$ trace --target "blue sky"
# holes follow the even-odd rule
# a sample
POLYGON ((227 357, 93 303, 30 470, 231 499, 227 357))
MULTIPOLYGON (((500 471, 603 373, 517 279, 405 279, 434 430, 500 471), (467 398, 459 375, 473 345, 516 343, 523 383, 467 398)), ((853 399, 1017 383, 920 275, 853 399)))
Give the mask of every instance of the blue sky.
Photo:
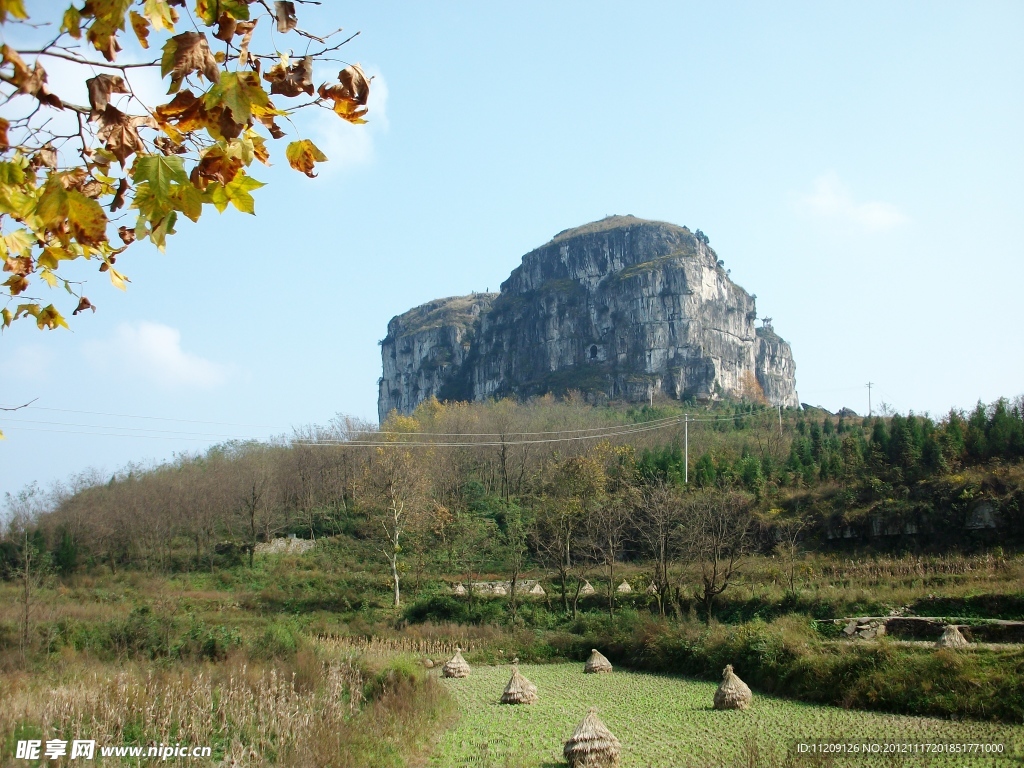
MULTIPOLYGON (((865 381, 875 381, 874 396, 900 410, 935 413, 1024 392, 1019 299, 1024 276, 1024 9, 1021 3, 641 3, 421 4, 331 2, 299 9, 301 27, 362 31, 344 52, 375 75, 369 126, 354 129, 325 114, 295 121, 331 158, 313 181, 289 170, 278 142, 275 167, 252 172, 269 186, 256 192, 256 217, 231 211, 179 226, 164 255, 143 244, 118 261, 133 282, 124 295, 92 273, 86 292, 100 312, 76 318, 72 331, 42 332, 21 322, 0 338, 3 404, 37 403, 1 420, 0 491, 61 478, 91 465, 106 470, 202 449, 224 437, 265 436, 346 413, 375 420, 380 340, 391 317, 430 299, 498 287, 527 252, 563 229, 613 214, 631 214, 703 229, 737 282, 758 296, 758 309, 793 346, 802 401, 866 411, 865 381)), ((315 73, 318 82, 336 75, 333 63, 315 73)), ((75 76, 53 70, 50 82, 66 83, 75 76)))

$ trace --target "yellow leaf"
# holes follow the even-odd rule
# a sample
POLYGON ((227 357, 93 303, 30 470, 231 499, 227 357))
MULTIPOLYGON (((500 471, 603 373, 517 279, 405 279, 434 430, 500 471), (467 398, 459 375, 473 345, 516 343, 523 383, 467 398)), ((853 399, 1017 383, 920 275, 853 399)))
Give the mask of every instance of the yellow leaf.
POLYGON ((14 18, 25 20, 29 18, 24 8, 23 0, 0 0, 0 22, 6 22, 8 14, 14 18))
POLYGON ((291 142, 286 149, 286 157, 291 167, 303 173, 312 179, 317 175, 313 171, 316 162, 326 162, 327 158, 315 145, 311 140, 304 139, 299 141, 291 142))
POLYGON ((56 276, 53 272, 48 269, 44 269, 38 275, 52 288, 56 287, 58 280, 56 276))
POLYGON ((114 286, 122 291, 126 291, 126 283, 131 281, 127 277, 120 273, 112 267, 107 270, 111 281, 114 286))
POLYGON ((148 37, 149 33, 149 21, 143 16, 133 10, 130 13, 131 25, 142 48, 149 49, 148 37))

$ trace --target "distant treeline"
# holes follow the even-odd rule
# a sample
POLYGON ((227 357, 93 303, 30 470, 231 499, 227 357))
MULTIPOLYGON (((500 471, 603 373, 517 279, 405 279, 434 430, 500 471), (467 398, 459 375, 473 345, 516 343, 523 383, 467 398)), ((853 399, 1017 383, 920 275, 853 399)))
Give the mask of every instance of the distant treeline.
MULTIPOLYGON (((967 515, 965 501, 985 496, 987 478, 999 467, 1016 467, 1024 457, 1024 416, 1021 399, 979 405, 969 413, 953 411, 939 420, 914 415, 867 418, 831 415, 819 410, 782 410, 756 403, 720 403, 706 409, 676 403, 643 407, 594 407, 571 395, 560 402, 549 397, 521 403, 506 400, 480 404, 424 402, 411 417, 392 414, 380 430, 348 421, 304 429, 277 443, 228 443, 154 467, 130 466, 108 478, 86 473, 47 493, 34 486, 6 498, 10 520, 0 544, 0 577, 15 578, 28 555, 37 566, 65 573, 83 568, 204 569, 251 559, 257 543, 282 535, 349 537, 397 579, 414 569, 466 575, 487 571, 514 575, 537 565, 556 570, 605 568, 610 579, 621 559, 675 561, 686 558, 687 509, 694 513, 694 498, 712 496, 749 510, 749 535, 741 545, 771 549, 781 539, 775 528, 786 521, 801 521, 802 538, 809 547, 825 539, 826 528, 925 508, 967 515), (686 485, 682 414, 687 412, 690 460, 686 485), (547 551, 553 536, 563 551, 547 551)), ((1020 526, 1020 473, 1002 474, 999 503, 1013 533, 1020 526)), ((938 543, 964 543, 956 530, 938 543)))

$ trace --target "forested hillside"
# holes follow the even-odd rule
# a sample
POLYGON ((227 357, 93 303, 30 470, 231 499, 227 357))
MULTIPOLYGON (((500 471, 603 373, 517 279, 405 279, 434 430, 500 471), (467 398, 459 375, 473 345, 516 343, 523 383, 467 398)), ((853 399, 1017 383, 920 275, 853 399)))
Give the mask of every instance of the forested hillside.
POLYGON ((348 420, 300 431, 270 443, 230 443, 156 467, 130 466, 108 477, 85 473, 46 494, 34 486, 6 499, 13 517, 0 551, 0 574, 13 579, 30 545, 39 565, 64 574, 90 568, 188 571, 249 561, 259 543, 290 533, 305 539, 338 537, 393 583, 392 575, 510 573, 536 567, 558 570, 576 564, 686 560, 686 530, 702 504, 718 515, 742 510, 743 551, 771 552, 782 538, 795 536, 804 548, 918 552, 969 551, 989 545, 1016 546, 1024 540, 1024 422, 1020 400, 981 404, 969 413, 953 411, 939 420, 914 415, 866 418, 814 410, 777 410, 754 403, 721 404, 705 409, 670 404, 642 407, 593 407, 571 397, 561 402, 548 398, 523 403, 449 404, 427 401, 411 416, 392 415, 379 431, 348 420), (683 459, 688 440, 689 472, 683 459))

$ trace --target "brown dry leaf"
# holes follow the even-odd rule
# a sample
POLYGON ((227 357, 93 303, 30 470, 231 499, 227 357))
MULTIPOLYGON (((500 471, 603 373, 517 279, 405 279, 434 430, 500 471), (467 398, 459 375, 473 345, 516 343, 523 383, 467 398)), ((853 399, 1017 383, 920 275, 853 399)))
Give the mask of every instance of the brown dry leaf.
POLYGON ((368 100, 370 81, 358 64, 353 64, 339 72, 339 83, 331 86, 325 84, 320 86, 318 93, 322 99, 331 99, 334 103, 333 110, 344 119, 353 123, 362 123, 366 122, 363 118, 367 111, 366 105, 368 100))
POLYGON ((63 109, 63 105, 60 99, 54 94, 50 93, 46 85, 47 75, 37 59, 31 71, 15 50, 5 44, 0 48, 3 64, 11 64, 13 73, 8 81, 18 89, 19 93, 35 96, 41 103, 59 109, 63 109))
POLYGON ((91 309, 94 314, 97 308, 91 303, 87 297, 82 296, 79 301, 78 305, 72 314, 75 315, 86 310, 87 309, 91 309))
POLYGON ((210 121, 210 116, 205 109, 204 102, 187 89, 179 92, 168 104, 158 106, 154 111, 154 115, 161 129, 168 133, 172 139, 180 139, 181 135, 207 126, 210 121))
POLYGON ((125 197, 129 187, 129 184, 127 178, 122 178, 119 183, 118 188, 112 201, 109 208, 110 212, 115 212, 121 208, 125 202, 125 197))
POLYGON ((9 121, 3 118, 0 118, 0 152, 9 148, 9 141, 8 137, 9 121))
POLYGON ((100 119, 101 126, 97 132, 97 137, 105 143, 105 148, 118 159, 123 166, 126 159, 135 152, 144 152, 145 146, 138 133, 138 127, 145 125, 156 127, 156 123, 149 116, 135 117, 127 115, 108 103, 100 119))
POLYGON ((118 234, 120 238, 125 245, 129 245, 136 240, 136 236, 135 229, 124 226, 118 227, 118 234))
POLYGON ((218 28, 214 37, 225 42, 230 42, 235 34, 238 22, 233 16, 223 11, 218 20, 218 28))
POLYGON ((178 155, 187 153, 188 148, 182 144, 177 143, 167 136, 161 136, 154 139, 154 144, 164 155, 178 155))
POLYGON ((275 5, 275 16, 277 24, 277 31, 281 33, 287 33, 297 25, 297 20, 294 3, 286 0, 276 0, 275 5))
POLYGON ((29 282, 24 276, 14 275, 5 282, 2 285, 8 288, 11 295, 13 296, 17 296, 28 288, 29 282))
POLYGON ((282 56, 282 60, 263 75, 263 79, 271 84, 270 93, 294 97, 302 93, 311 95, 315 92, 312 80, 312 70, 313 56, 307 56, 289 66, 286 54, 282 56))
POLYGON ((46 167, 52 169, 56 169, 58 161, 57 151, 53 145, 48 142, 35 153, 33 155, 29 166, 35 169, 46 167))
POLYGON ((172 93, 178 90, 185 77, 194 72, 200 73, 211 82, 215 83, 219 81, 220 71, 215 58, 210 49, 205 34, 194 32, 184 32, 169 39, 164 47, 161 68, 162 77, 171 74, 171 84, 168 92, 172 93))
POLYGON ((108 105, 110 94, 130 94, 123 77, 107 74, 100 74, 86 80, 91 110, 90 119, 94 121, 100 117, 108 105))
MULTIPOLYGON (((253 32, 259 19, 248 22, 239 22, 235 29, 237 34, 241 34, 242 38, 239 47, 238 69, 245 67, 250 57, 248 52, 253 32)), ((259 63, 258 59, 253 59, 254 66, 258 67, 259 63)))
POLYGON ((217 181, 226 186, 231 182, 243 165, 241 158, 228 156, 222 147, 214 145, 203 156, 197 168, 199 176, 204 179, 217 181))
POLYGON ((17 276, 27 276, 33 272, 33 262, 31 257, 7 257, 3 269, 4 272, 10 272, 17 276))

